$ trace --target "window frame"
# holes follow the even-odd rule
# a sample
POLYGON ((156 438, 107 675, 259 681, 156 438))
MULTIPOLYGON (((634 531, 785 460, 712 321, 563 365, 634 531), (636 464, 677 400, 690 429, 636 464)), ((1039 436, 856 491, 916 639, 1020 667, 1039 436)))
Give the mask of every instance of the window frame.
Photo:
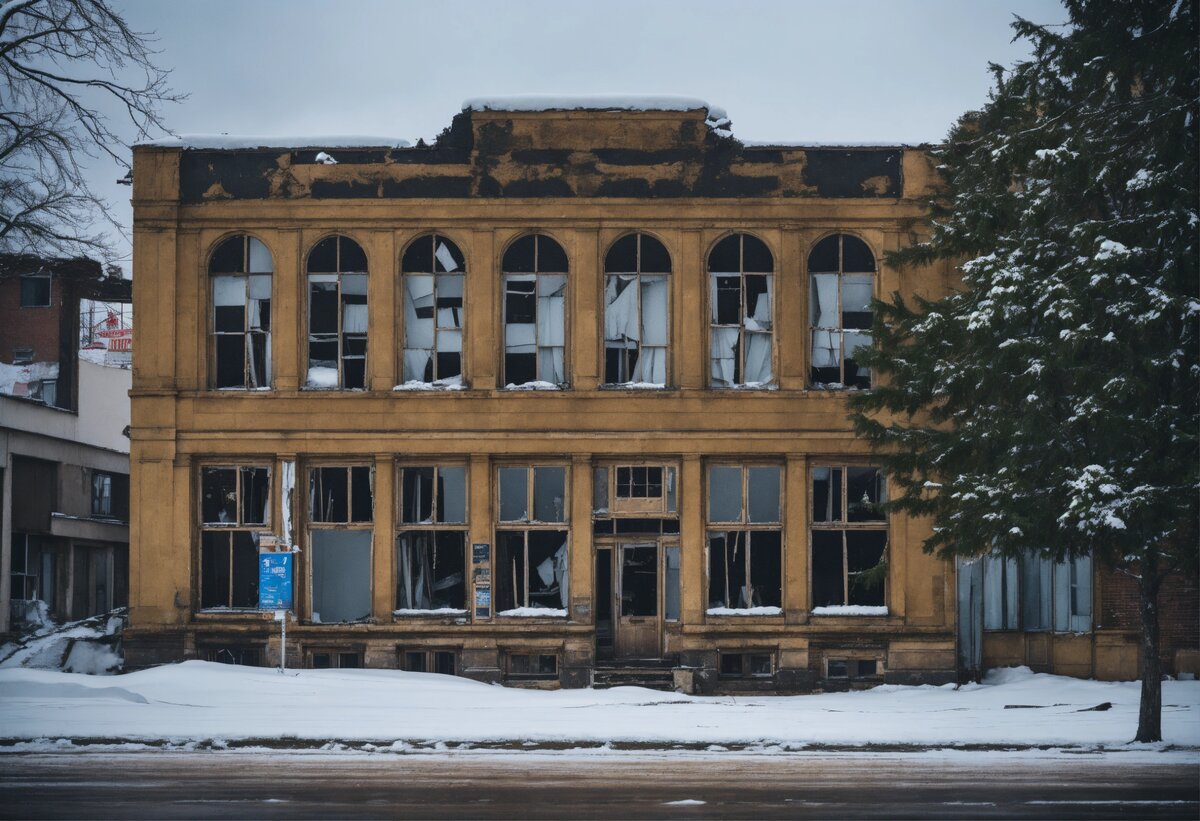
POLYGON ((879 256, 867 241, 859 235, 850 231, 835 231, 820 237, 812 243, 805 257, 805 270, 807 278, 808 309, 806 321, 809 370, 806 382, 810 389, 817 390, 869 389, 874 386, 874 374, 867 368, 866 385, 849 384, 846 380, 846 364, 847 358, 845 338, 847 333, 855 333, 866 336, 873 345, 873 333, 871 328, 861 329, 847 329, 843 327, 843 282, 846 277, 872 277, 871 298, 876 300, 880 283, 879 256), (815 349, 814 338, 817 333, 837 334, 838 340, 838 360, 839 382, 819 382, 815 377, 815 349), (837 326, 816 326, 813 315, 814 307, 817 303, 816 275, 836 277, 836 312, 837 326), (870 254, 874 266, 872 271, 845 271, 845 241, 846 237, 861 242, 870 254), (837 238, 837 271, 812 270, 812 255, 820 244, 831 238, 837 238))
POLYGON ((679 517, 679 492, 680 470, 676 463, 668 461, 636 460, 608 460, 592 465, 593 488, 592 519, 626 518, 643 518, 648 517, 670 519, 679 517), (617 497, 618 472, 624 469, 658 469, 662 471, 661 485, 662 493, 657 497, 617 497), (604 489, 605 506, 602 510, 596 507, 597 496, 596 491, 601 485, 604 489), (598 478, 602 471, 604 476, 602 486, 598 478))
POLYGON ((371 461, 360 459, 349 459, 333 461, 314 461, 305 465, 304 474, 306 481, 302 486, 304 495, 302 504, 300 525, 303 529, 307 557, 304 588, 307 595, 307 619, 310 623, 330 626, 335 628, 359 623, 363 621, 313 621, 313 615, 316 604, 315 585, 315 552, 312 535, 314 531, 357 532, 366 532, 372 535, 367 543, 369 552, 367 601, 369 602, 367 620, 373 615, 375 582, 374 569, 375 563, 374 540, 376 500, 375 477, 376 465, 371 461), (346 472, 347 489, 346 502, 346 521, 314 521, 312 505, 312 484, 314 471, 343 468, 346 472), (354 521, 354 481, 352 469, 368 468, 368 484, 371 495, 371 519, 354 521))
MULTIPOLYGON (((854 532, 884 533, 884 541, 880 561, 887 561, 892 542, 891 533, 891 517, 885 514, 882 520, 850 521, 849 516, 849 470, 854 469, 868 469, 876 471, 877 475, 884 483, 883 503, 887 501, 887 477, 882 467, 865 463, 832 459, 812 459, 809 463, 807 473, 807 501, 809 532, 809 594, 810 608, 830 605, 815 605, 815 574, 811 571, 814 566, 815 532, 836 532, 841 534, 842 570, 842 603, 834 606, 850 606, 851 576, 860 576, 864 571, 850 572, 849 567, 849 549, 847 533, 854 532), (842 518, 826 521, 818 521, 815 517, 815 472, 822 469, 841 471, 840 484, 842 518)), ((882 605, 869 605, 891 608, 888 604, 891 590, 889 565, 889 577, 883 581, 882 605)))
POLYGON ((540 650, 506 650, 502 650, 503 656, 503 670, 505 680, 520 681, 556 681, 560 679, 562 666, 560 650, 556 649, 546 651, 540 650), (554 658, 554 671, 550 673, 537 672, 533 673, 513 673, 512 668, 512 661, 514 657, 528 657, 532 659, 537 658, 539 666, 544 658, 554 658))
MULTIPOLYGON (((257 600, 253 606, 237 606, 233 605, 234 589, 234 539, 236 533, 249 533, 257 552, 257 534, 271 531, 275 497, 275 467, 267 460, 248 459, 243 461, 209 461, 198 463, 196 471, 196 565, 195 610, 202 613, 225 612, 252 612, 258 609, 257 600), (207 533, 227 533, 228 577, 224 599, 226 604, 204 607, 204 540, 207 533), (233 470, 235 475, 235 494, 234 505, 238 516, 234 522, 205 522, 204 517, 204 475, 206 470, 233 470), (245 522, 244 514, 243 474, 244 470, 267 470, 264 522, 245 522)), ((254 587, 258 589, 257 558, 255 564, 254 587)))
POLYGON ((19 281, 18 306, 22 309, 28 309, 49 308, 53 307, 53 275, 45 270, 31 273, 22 274, 18 277, 19 281), (46 281, 46 291, 45 302, 29 300, 26 299, 26 283, 40 283, 46 281))
POLYGON ((397 649, 397 667, 400 671, 437 674, 436 669, 436 657, 440 654, 448 654, 452 660, 453 672, 439 674, 459 676, 462 670, 461 659, 461 647, 436 646, 430 647, 400 645, 397 649), (407 656, 419 654, 423 656, 423 670, 412 670, 408 664, 407 656))
POLYGON ((393 616, 420 617, 418 613, 398 613, 403 609, 415 610, 419 608, 400 608, 400 560, 401 540, 406 534, 421 533, 461 533, 463 538, 464 605, 459 609, 464 616, 469 613, 472 583, 470 553, 470 462, 459 460, 430 459, 400 462, 395 465, 395 507, 393 543, 394 556, 393 569, 393 616), (430 501, 431 520, 427 522, 404 522, 404 471, 428 468, 434 469, 433 490, 434 494, 430 501), (441 470, 447 468, 461 468, 464 472, 464 513, 462 522, 443 522, 438 520, 438 479, 441 470))
MULTIPOLYGON (((778 534, 780 560, 779 573, 780 610, 784 600, 786 575, 786 469, 783 463, 768 461, 736 461, 718 460, 707 463, 704 473, 704 492, 705 608, 707 617, 715 616, 707 611, 712 609, 712 541, 714 534, 745 533, 745 554, 741 561, 744 566, 745 584, 741 592, 754 608, 752 592, 757 586, 752 577, 754 533, 759 532, 778 534), (749 502, 750 498, 749 477, 751 468, 770 468, 777 471, 779 479, 778 520, 766 522, 750 520, 749 502), (740 470, 741 509, 738 520, 715 520, 711 510, 711 493, 712 471, 716 468, 736 468, 740 470)), ((727 599, 727 604, 717 606, 731 609, 747 609, 729 604, 727 599)))
POLYGON ((91 473, 91 503, 90 508, 92 517, 102 517, 109 518, 113 517, 114 493, 114 476, 112 472, 93 469, 91 473), (98 500, 102 503, 99 510, 97 504, 98 500), (100 491, 99 500, 96 494, 100 491))
POLYGON ((735 231, 724 234, 711 244, 705 257, 705 292, 707 340, 705 359, 708 364, 706 382, 707 387, 712 390, 741 390, 770 389, 778 384, 777 303, 777 272, 779 256, 765 239, 752 231, 735 231), (713 346, 717 330, 737 329, 738 334, 733 382, 727 385, 717 384, 713 374, 713 346), (770 327, 767 331, 752 331, 746 329, 747 295, 747 276, 765 277, 767 286, 766 295, 769 301, 770 327), (739 322, 735 325, 718 322, 717 284, 715 278, 719 275, 738 275, 740 292, 739 305, 739 322), (769 359, 770 377, 765 381, 747 382, 746 377, 747 341, 750 335, 769 337, 769 359), (739 271, 715 271, 712 258, 718 247, 732 237, 738 237, 739 271), (762 244, 771 258, 771 271, 746 271, 745 252, 746 236, 762 244))
MULTIPOLYGON (((400 253, 399 262, 399 298, 396 303, 399 314, 397 324, 400 356, 398 362, 397 384, 415 383, 446 386, 467 384, 466 366, 467 324, 466 320, 467 304, 466 294, 469 265, 460 245, 446 234, 439 231, 426 231, 408 241, 400 253), (433 375, 433 380, 407 379, 408 332, 409 278, 419 276, 433 278, 433 346, 430 350, 433 375), (458 309, 458 329, 439 327, 437 313, 441 279, 450 276, 462 277, 463 284, 462 303, 458 309), (445 376, 440 374, 438 365, 439 347, 438 340, 442 333, 457 330, 460 338, 458 373, 445 376), (431 271, 407 270, 404 259, 417 244, 427 240, 432 244, 431 259, 431 271), (463 260, 461 267, 452 271, 437 271, 436 257, 438 241, 446 242, 452 255, 456 255, 463 260), (457 377, 458 383, 452 382, 457 377)), ((424 348, 412 348, 413 351, 424 351, 424 348)))
POLYGON ((344 232, 334 232, 320 238, 310 247, 304 258, 305 307, 304 332, 304 380, 302 388, 307 390, 370 391, 369 353, 370 337, 370 260, 365 247, 355 238, 344 232), (318 282, 335 284, 337 311, 337 330, 333 333, 323 332, 321 336, 334 338, 319 341, 336 343, 338 380, 336 386, 323 386, 311 384, 313 332, 312 327, 312 303, 313 285, 318 282), (364 297, 368 315, 367 330, 360 332, 346 332, 344 325, 344 280, 345 276, 362 276, 367 282, 367 292, 364 297), (331 239, 335 240, 335 272, 315 272, 310 270, 312 256, 321 244, 331 239), (342 242, 352 242, 362 254, 365 262, 364 271, 342 270, 342 242), (363 364, 363 383, 361 387, 346 387, 346 364, 348 360, 361 360, 363 364), (362 338, 363 351, 361 355, 347 353, 348 341, 362 338))
POLYGON ((501 251, 498 268, 500 273, 499 328, 499 366, 500 387, 504 390, 529 390, 530 381, 519 383, 513 382, 508 372, 507 357, 507 308, 508 284, 511 277, 534 282, 533 298, 535 303, 534 328, 534 382, 540 382, 542 359, 541 349, 546 346, 539 345, 538 332, 537 301, 539 296, 542 277, 562 276, 564 280, 562 313, 563 337, 562 381, 555 383, 556 389, 564 390, 569 388, 572 380, 570 354, 572 350, 570 257, 565 246, 554 237, 543 231, 523 232, 512 238, 501 251), (506 270, 505 258, 516 244, 527 237, 533 237, 535 245, 533 272, 514 272, 506 270), (543 240, 554 243, 562 253, 566 263, 566 271, 540 270, 541 244, 543 240))
MULTIPOLYGON (((493 595, 498 599, 496 583, 499 569, 501 534, 521 534, 524 577, 521 581, 520 591, 513 589, 515 608, 530 607, 529 577, 534 570, 529 561, 530 534, 536 532, 563 533, 568 568, 572 551, 571 526, 571 466, 569 462, 535 461, 526 463, 499 463, 493 466, 494 488, 494 516, 493 529, 495 550, 493 556, 496 566, 493 570, 493 595), (532 518, 536 509, 535 496, 536 468, 555 468, 563 470, 563 520, 548 522, 532 518), (500 470, 522 467, 527 470, 526 484, 527 518, 522 520, 502 520, 500 470)), ((564 577, 564 583, 569 582, 569 571, 564 577)), ((498 602, 494 600, 493 605, 499 611, 498 602)), ((550 608, 568 610, 565 605, 560 608, 550 608)), ((565 615, 551 618, 565 618, 565 615)))
POLYGON ((1057 561, 1035 552, 1026 552, 1020 556, 1010 557, 988 555, 981 557, 981 581, 983 593, 982 630, 988 633, 1041 633, 1066 635, 1089 633, 1095 630, 1095 595, 1096 587, 1094 561, 1092 555, 1077 555, 1057 561), (1048 568, 1044 580, 1040 572, 1038 605, 1045 622, 1039 626, 1029 626, 1029 602, 1026 597, 1026 585, 1029 575, 1027 563, 1033 561, 1048 568), (988 586, 997 564, 1003 568, 1004 581, 999 590, 1001 608, 1002 626, 989 626, 988 622, 995 614, 988 586), (1079 567, 1086 567, 1088 576, 1086 587, 1087 613, 1079 612, 1077 605, 1080 598, 1077 592, 1085 586, 1079 582, 1079 567), (1016 587, 1011 594, 1014 618, 1008 619, 1010 587, 1016 587), (1009 568, 1016 567, 1012 583, 1008 584, 1009 568), (1087 627, 1077 626, 1074 621, 1086 618, 1087 627))
POLYGON ((265 242, 249 232, 240 232, 223 237, 214 243, 209 252, 206 268, 208 317, 207 327, 208 382, 210 389, 233 391, 260 391, 273 389, 274 371, 272 360, 273 351, 272 340, 275 300, 274 256, 265 242), (242 302, 243 318, 241 331, 217 331, 216 310, 216 278, 240 279, 243 296, 242 302), (218 379, 219 365, 218 342, 221 337, 242 337, 242 379, 240 385, 221 386, 218 379), (270 278, 270 295, 267 299, 269 313, 268 330, 250 328, 251 278, 264 276, 270 278), (241 240, 241 272, 217 272, 212 269, 218 254, 229 242, 241 240), (253 339, 254 335, 264 337, 264 359, 265 379, 260 377, 258 386, 250 383, 253 366, 253 339), (251 271, 251 244, 255 241, 264 248, 270 263, 270 271, 251 271))
MULTIPOLYGON (((662 350, 664 359, 662 389, 670 388, 673 384, 672 351, 673 290, 674 260, 665 243, 654 235, 644 231, 629 231, 612 240, 605 252, 602 267, 602 293, 600 301, 602 360, 600 364, 601 388, 617 389, 637 384, 632 376, 637 366, 630 368, 623 357, 621 366, 629 372, 629 378, 620 382, 608 381, 608 350, 607 325, 609 306, 607 295, 610 278, 633 275, 635 281, 625 287, 636 287, 637 319, 639 334, 644 334, 642 277, 662 278, 666 286, 664 328, 666 344, 662 346, 644 346, 662 350), (635 238, 636 246, 635 254, 636 264, 634 271, 609 271, 608 257, 617 244, 629 237, 635 238), (668 270, 664 272, 642 271, 643 242, 647 239, 658 244, 668 259, 668 270)), ((636 344, 637 362, 643 362, 643 343, 640 337, 636 344)))

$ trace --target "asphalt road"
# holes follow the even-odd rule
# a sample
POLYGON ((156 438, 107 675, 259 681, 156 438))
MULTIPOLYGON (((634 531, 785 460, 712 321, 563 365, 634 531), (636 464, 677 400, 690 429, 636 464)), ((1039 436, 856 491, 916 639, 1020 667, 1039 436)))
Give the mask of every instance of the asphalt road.
POLYGON ((546 819, 728 818, 739 819, 810 818, 1200 818, 1200 765, 1175 755, 1147 764, 1147 755, 1124 761, 1119 754, 1046 757, 1035 754, 805 754, 749 755, 611 754, 588 756, 532 753, 425 755, 333 755, 226 752, 159 752, 137 753, 0 754, 0 818, 411 818, 546 819))

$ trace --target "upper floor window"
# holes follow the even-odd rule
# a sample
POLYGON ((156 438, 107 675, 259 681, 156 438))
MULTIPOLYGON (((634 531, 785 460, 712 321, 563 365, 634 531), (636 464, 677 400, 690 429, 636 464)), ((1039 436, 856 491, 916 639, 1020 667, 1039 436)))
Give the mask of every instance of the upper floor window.
POLYGON ((559 244, 547 236, 535 234, 521 237, 509 246, 502 259, 504 290, 504 346, 503 383, 511 387, 555 388, 566 384, 564 357, 565 345, 565 310, 568 264, 566 253, 559 244))
POLYGON ((51 307, 51 275, 47 273, 38 273, 20 276, 20 307, 24 308, 33 307, 51 307))
POLYGON ((812 343, 810 380, 815 387, 871 387, 870 370, 855 363, 855 351, 871 345, 872 310, 876 265, 874 255, 862 240, 847 234, 836 234, 819 241, 808 256, 808 268, 810 279, 810 316, 812 343))
POLYGON ((463 309, 465 261, 457 246, 443 236, 432 234, 415 239, 404 253, 401 266, 403 283, 404 325, 403 382, 456 385, 462 382, 463 309))
POLYGON ((366 361, 368 332, 367 277, 368 266, 365 252, 356 242, 347 237, 338 235, 324 238, 308 253, 307 268, 309 289, 308 368, 306 383, 307 387, 354 389, 364 389, 366 385, 366 361))
POLYGON ((748 234, 733 234, 718 242, 709 255, 711 319, 710 340, 711 385, 716 388, 761 387, 769 385, 773 380, 772 363, 773 299, 772 294, 773 257, 764 242, 748 234))
POLYGON ((271 298, 273 265, 271 255, 264 244, 257 239, 246 235, 237 235, 226 239, 215 249, 209 261, 209 270, 212 292, 212 343, 210 354, 213 365, 212 382, 216 388, 269 388, 271 383, 271 298))
POLYGON ((671 260, 664 246, 657 240, 645 234, 631 234, 617 240, 608 251, 605 261, 605 309, 604 319, 605 373, 604 382, 609 385, 636 384, 664 387, 667 383, 668 328, 668 288, 671 260))

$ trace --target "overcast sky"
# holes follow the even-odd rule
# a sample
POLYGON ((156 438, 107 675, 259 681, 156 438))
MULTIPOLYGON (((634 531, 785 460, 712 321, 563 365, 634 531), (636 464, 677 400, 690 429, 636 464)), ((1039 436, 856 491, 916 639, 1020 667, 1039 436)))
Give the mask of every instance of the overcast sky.
MULTIPOLYGON (((173 69, 172 85, 190 99, 165 111, 168 124, 177 134, 308 135, 357 134, 429 139, 441 131, 468 97, 530 93, 578 94, 627 93, 688 95, 727 109, 736 137, 744 140, 938 142, 958 115, 985 102, 989 86, 988 61, 1008 64, 1028 54, 1024 43, 1011 44, 1013 14, 1039 22, 1060 22, 1066 17, 1057 0, 612 0, 585 2, 581 0, 204 0, 112 0, 133 28, 157 34, 160 65, 173 69)), ((116 219, 130 223, 129 188, 115 185, 120 170, 106 165, 94 168, 95 187, 112 202, 116 219)))

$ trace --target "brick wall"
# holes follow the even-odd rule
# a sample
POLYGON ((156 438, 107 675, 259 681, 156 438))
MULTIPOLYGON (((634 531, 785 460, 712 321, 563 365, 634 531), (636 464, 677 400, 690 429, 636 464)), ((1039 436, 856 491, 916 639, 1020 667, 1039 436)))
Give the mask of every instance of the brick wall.
POLYGON ((51 362, 59 360, 61 347, 61 315, 64 293, 61 279, 56 276, 51 278, 51 306, 40 308, 21 308, 20 303, 21 282, 18 277, 0 279, 0 362, 11 363, 14 357, 14 347, 33 347, 33 362, 51 362))
MULTIPOLYGON (((1173 574, 1164 580, 1159 595, 1160 631, 1160 655, 1165 665, 1171 665, 1176 649, 1200 649, 1200 586, 1196 579, 1173 574)), ((1127 629, 1139 632, 1141 628, 1136 581, 1130 576, 1103 570, 1098 574, 1102 604, 1098 627, 1109 629, 1127 629)))

